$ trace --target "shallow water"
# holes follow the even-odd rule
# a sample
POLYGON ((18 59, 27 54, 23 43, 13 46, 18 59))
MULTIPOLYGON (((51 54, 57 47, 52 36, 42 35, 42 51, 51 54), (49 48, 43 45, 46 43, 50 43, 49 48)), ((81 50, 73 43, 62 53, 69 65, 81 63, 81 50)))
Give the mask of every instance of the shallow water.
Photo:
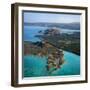
POLYGON ((46 67, 47 61, 47 57, 41 57, 32 55, 24 56, 24 63, 23 61, 24 67, 23 66, 24 73, 24 77, 32 77, 47 76, 59 76, 64 75, 62 76, 69 75, 80 75, 80 56, 77 55, 69 52, 64 51, 64 60, 65 60, 64 64, 61 66, 62 67, 56 70, 51 73, 48 71, 47 71, 46 67))

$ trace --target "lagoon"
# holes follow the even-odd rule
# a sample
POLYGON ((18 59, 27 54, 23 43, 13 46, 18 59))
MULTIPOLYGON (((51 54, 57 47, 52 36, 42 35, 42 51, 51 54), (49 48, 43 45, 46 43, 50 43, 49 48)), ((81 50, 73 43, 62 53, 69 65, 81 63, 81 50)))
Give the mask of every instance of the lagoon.
POLYGON ((62 67, 56 70, 51 73, 48 71, 47 71, 46 67, 47 61, 47 57, 42 57, 34 55, 30 55, 24 56, 24 62, 23 60, 24 68, 23 66, 24 74, 23 72, 25 78, 26 77, 32 77, 47 76, 59 76, 74 75, 80 75, 80 56, 77 55, 66 51, 64 51, 64 60, 65 60, 64 64, 61 66, 62 67))

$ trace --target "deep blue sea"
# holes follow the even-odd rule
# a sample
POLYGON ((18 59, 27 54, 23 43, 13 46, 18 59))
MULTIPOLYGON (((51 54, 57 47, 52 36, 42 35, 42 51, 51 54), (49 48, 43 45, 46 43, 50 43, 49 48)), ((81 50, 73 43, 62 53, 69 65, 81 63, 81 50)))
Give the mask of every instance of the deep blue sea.
MULTIPOLYGON (((24 66, 23 64, 24 68, 23 66, 24 73, 24 77, 31 77, 46 76, 59 76, 64 75, 62 76, 69 75, 80 75, 80 56, 77 55, 66 51, 64 51, 64 60, 65 60, 64 64, 61 66, 62 67, 56 70, 51 73, 48 71, 47 72, 46 65, 47 59, 46 55, 45 57, 43 57, 32 55, 24 56, 24 64, 23 62, 24 66)), ((24 29, 24 41, 31 41, 33 42, 40 41, 39 38, 38 38, 34 36, 39 35, 43 33, 47 28, 48 27, 39 27, 25 26, 24 29), (42 31, 42 33, 39 33, 39 31, 42 31)), ((60 32, 64 33, 68 33, 79 32, 79 30, 72 30, 66 29, 62 29, 62 31, 60 32)))

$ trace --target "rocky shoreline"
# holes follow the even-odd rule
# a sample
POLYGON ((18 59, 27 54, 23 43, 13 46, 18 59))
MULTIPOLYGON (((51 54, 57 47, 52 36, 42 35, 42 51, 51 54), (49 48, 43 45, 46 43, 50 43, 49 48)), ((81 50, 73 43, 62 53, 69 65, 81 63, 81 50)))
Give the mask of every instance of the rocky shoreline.
POLYGON ((43 42, 42 45, 39 41, 38 44, 39 42, 40 46, 35 45, 35 43, 32 43, 28 41, 24 41, 24 55, 33 55, 31 54, 36 55, 37 55, 41 57, 46 56, 48 56, 47 62, 47 66, 46 67, 48 71, 52 68, 56 69, 55 70, 59 68, 60 68, 60 67, 64 62, 64 54, 62 50, 57 48, 50 44, 46 42, 43 42))
MULTIPOLYGON (((61 66, 64 62, 64 55, 63 50, 64 50, 76 53, 76 54, 80 55, 80 33, 66 34, 61 34, 60 32, 61 30, 55 27, 45 30, 45 32, 41 35, 36 35, 35 37, 39 38, 40 40, 41 41, 32 42, 28 41, 24 41, 24 55, 37 55, 41 57, 45 56, 49 57, 47 59, 47 63, 46 67, 48 71, 58 70, 56 69, 61 68, 61 66)), ((40 30, 39 33, 42 33, 40 30)))

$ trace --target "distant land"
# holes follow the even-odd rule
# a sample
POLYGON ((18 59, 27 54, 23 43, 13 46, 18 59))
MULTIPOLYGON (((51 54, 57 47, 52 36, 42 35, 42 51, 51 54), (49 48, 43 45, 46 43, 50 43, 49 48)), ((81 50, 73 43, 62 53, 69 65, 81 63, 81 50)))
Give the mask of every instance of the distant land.
POLYGON ((35 23, 29 23, 25 22, 24 25, 27 26, 36 26, 49 27, 56 27, 65 29, 76 30, 80 30, 80 23, 78 22, 66 23, 50 23, 46 22, 48 23, 44 22, 46 23, 41 22, 35 23))

